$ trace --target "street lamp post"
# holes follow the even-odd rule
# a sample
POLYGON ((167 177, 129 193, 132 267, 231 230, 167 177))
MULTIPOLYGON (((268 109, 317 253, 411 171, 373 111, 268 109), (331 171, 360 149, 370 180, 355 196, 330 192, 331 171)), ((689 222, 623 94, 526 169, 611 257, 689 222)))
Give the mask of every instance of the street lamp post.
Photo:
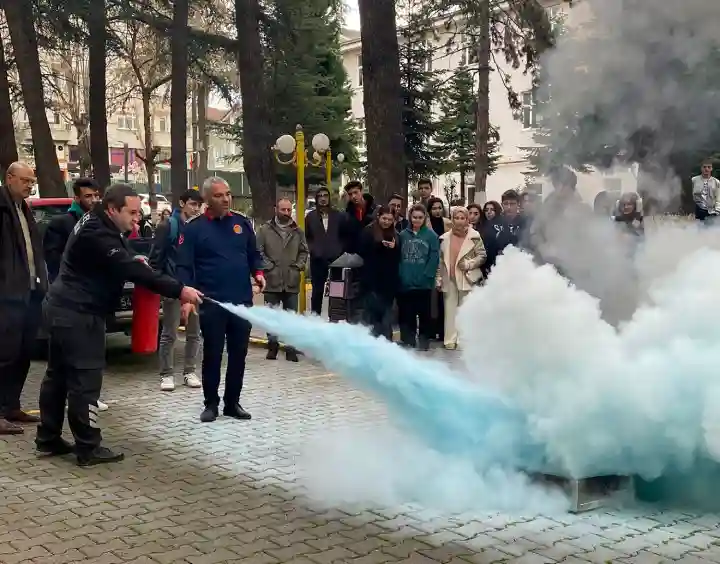
MULTIPOLYGON (((332 155, 329 137, 323 133, 318 133, 312 138, 311 145, 314 151, 310 161, 308 157, 305 142, 305 136, 301 125, 297 125, 294 136, 286 134, 278 138, 273 149, 277 161, 283 165, 293 165, 296 169, 296 220, 299 227, 305 230, 305 214, 306 202, 305 171, 308 166, 325 168, 327 187, 330 191, 332 170, 332 155), (281 155, 290 156, 284 160, 281 155)), ((303 314, 306 310, 305 273, 304 270, 301 274, 300 284, 299 311, 303 314)), ((341 152, 337 157, 339 163, 344 161, 344 156, 341 152)))

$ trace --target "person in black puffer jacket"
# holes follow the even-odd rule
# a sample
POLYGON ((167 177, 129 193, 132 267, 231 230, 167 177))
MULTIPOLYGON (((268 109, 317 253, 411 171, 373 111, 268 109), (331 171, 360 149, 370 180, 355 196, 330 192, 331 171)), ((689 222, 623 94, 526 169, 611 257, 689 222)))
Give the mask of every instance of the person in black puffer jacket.
POLYGON ((364 298, 364 322, 372 328, 373 335, 385 337, 392 341, 392 319, 393 303, 399 288, 399 268, 401 257, 399 237, 394 227, 395 218, 389 207, 378 206, 375 220, 362 231, 358 245, 358 253, 364 261, 361 273, 361 288, 364 298))

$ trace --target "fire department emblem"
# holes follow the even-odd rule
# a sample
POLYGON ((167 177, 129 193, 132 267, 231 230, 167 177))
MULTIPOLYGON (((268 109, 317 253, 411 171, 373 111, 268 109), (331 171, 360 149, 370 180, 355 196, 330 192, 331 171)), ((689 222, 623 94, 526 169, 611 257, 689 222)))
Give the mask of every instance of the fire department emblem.
POLYGON ((242 233, 242 229, 240 225, 238 224, 237 224, 233 226, 233 230, 235 234, 240 234, 242 233))

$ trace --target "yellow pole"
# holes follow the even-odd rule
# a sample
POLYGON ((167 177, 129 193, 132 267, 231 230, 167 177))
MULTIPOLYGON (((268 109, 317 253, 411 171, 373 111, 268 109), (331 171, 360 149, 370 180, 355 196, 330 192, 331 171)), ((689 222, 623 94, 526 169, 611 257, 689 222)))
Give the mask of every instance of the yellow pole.
POLYGON ((329 192, 331 191, 332 177, 332 154, 329 148, 326 152, 326 187, 329 192))
MULTIPOLYGON (((305 183, 306 151, 304 134, 300 125, 296 127, 295 139, 296 141, 296 161, 297 177, 296 184, 297 190, 296 213, 296 220, 299 227, 304 231, 305 227, 305 208, 306 204, 305 183)), ((298 306, 298 310, 302 315, 306 310, 305 270, 300 272, 300 290, 298 306)))

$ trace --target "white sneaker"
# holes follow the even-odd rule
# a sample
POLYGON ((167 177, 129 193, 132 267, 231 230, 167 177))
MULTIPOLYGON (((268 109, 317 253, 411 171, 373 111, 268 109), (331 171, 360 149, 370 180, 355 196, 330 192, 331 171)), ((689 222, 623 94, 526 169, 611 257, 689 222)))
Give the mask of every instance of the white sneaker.
POLYGON ((162 378, 160 387, 161 391, 173 391, 175 388, 175 382, 173 376, 166 376, 162 378))
POLYGON ((203 385, 201 381, 195 373, 189 373, 184 375, 184 383, 187 387, 194 388, 199 388, 203 385))
POLYGON ((103 412, 108 410, 109 408, 109 406, 105 403, 99 400, 97 401, 98 411, 103 412))

